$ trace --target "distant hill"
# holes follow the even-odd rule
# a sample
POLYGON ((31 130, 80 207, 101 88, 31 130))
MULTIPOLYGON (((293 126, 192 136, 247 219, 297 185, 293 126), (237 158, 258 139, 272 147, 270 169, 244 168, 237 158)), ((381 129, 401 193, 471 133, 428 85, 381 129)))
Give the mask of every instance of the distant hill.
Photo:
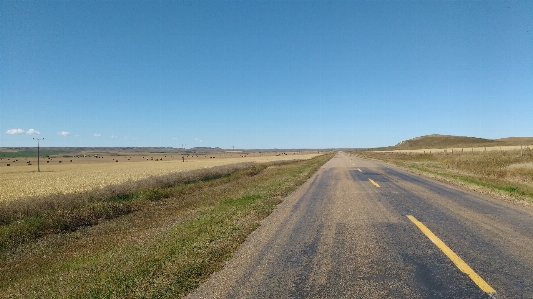
POLYGON ((508 145, 505 141, 480 138, 472 137, 461 136, 443 135, 436 134, 432 135, 429 135, 418 137, 400 142, 394 146, 394 149, 412 149, 435 148, 466 147, 496 146, 508 145))
POLYGON ((533 145, 533 137, 509 137, 505 138, 497 139, 497 141, 500 141, 505 143, 505 145, 533 145))

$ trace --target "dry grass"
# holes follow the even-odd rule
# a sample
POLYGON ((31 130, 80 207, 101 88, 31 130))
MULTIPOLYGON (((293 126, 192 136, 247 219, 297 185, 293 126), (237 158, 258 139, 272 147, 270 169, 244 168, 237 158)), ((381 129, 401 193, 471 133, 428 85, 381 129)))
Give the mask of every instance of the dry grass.
MULTIPOLYGON (((181 184, 173 185, 171 177, 179 174, 170 174, 167 180, 148 181, 154 186, 148 190, 157 191, 154 198, 142 199, 131 213, 112 219, 102 221, 93 226, 75 231, 49 235, 9 251, 0 254, 0 298, 179 298, 191 291, 214 271, 219 270, 247 235, 259 225, 259 221, 271 212, 284 197, 305 181, 333 155, 327 155, 296 162, 241 165, 237 171, 228 169, 207 180, 201 175, 190 177, 182 174, 181 184)), ((213 171, 205 169, 194 172, 208 174, 213 171)), ((131 195, 142 197, 142 190, 131 195)), ((3 204, 18 204, 22 202, 12 201, 3 204)), ((119 197, 128 202, 126 197, 119 197)))
POLYGON ((67 194, 83 192, 111 185, 134 181, 153 176, 159 176, 175 172, 179 172, 245 162, 256 162, 260 163, 276 161, 282 161, 298 159, 309 159, 318 155, 307 153, 301 154, 279 155, 271 153, 267 155, 253 155, 242 157, 236 154, 217 155, 212 159, 208 157, 186 157, 184 163, 180 156, 163 155, 129 156, 107 156, 101 159, 89 158, 54 158, 41 160, 41 172, 37 172, 35 158, 31 159, 18 158, 19 161, 13 163, 11 158, 11 166, 7 167, 8 160, 3 159, 0 174, 3 178, 0 182, 0 202, 5 201, 17 200, 22 198, 34 196, 43 196, 51 194, 67 194), (31 161, 32 165, 28 166, 25 161, 31 161))
POLYGON ((476 152, 474 153, 487 152, 500 152, 504 151, 507 152, 512 151, 516 151, 525 150, 523 151, 531 150, 532 146, 523 146, 511 145, 509 146, 498 146, 476 147, 454 147, 432 148, 410 149, 396 150, 380 151, 382 152, 405 153, 443 153, 448 154, 457 153, 455 154, 464 153, 469 153, 476 152))
POLYGON ((520 199, 526 199, 530 201, 533 199, 533 170, 531 166, 533 162, 533 153, 529 148, 521 152, 518 146, 518 150, 510 151, 464 151, 444 152, 433 149, 425 152, 415 151, 398 151, 380 152, 364 151, 355 153, 364 157, 377 159, 393 163, 397 165, 451 179, 505 193, 520 199))
POLYGON ((207 181, 231 175, 237 172, 254 175, 266 167, 264 164, 240 163, 184 172, 176 172, 165 175, 148 177, 140 180, 111 185, 81 193, 53 194, 32 197, 11 201, 0 202, 0 252, 12 249, 46 235, 65 232, 75 231, 82 227, 87 227, 96 225, 104 220, 115 218, 138 210, 148 203, 181 195, 182 189, 173 187, 196 182, 207 181))
POLYGON ((465 148, 473 148, 490 147, 492 148, 514 146, 522 146, 533 145, 533 137, 513 137, 498 139, 488 139, 472 137, 434 134, 432 135, 427 135, 418 137, 403 141, 392 147, 389 147, 388 150, 407 150, 430 149, 437 149, 454 148, 458 149, 465 148))

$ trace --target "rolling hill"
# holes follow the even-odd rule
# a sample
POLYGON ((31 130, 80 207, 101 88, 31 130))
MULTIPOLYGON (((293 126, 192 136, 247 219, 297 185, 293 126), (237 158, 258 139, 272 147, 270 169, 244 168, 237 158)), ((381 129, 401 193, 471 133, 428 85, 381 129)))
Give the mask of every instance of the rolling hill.
POLYGON ((524 145, 533 145, 533 137, 512 137, 497 139, 488 139, 473 137, 445 135, 434 134, 432 135, 426 135, 403 141, 390 148, 393 149, 401 149, 405 150, 418 149, 442 148, 459 147, 465 147, 501 146, 524 145))

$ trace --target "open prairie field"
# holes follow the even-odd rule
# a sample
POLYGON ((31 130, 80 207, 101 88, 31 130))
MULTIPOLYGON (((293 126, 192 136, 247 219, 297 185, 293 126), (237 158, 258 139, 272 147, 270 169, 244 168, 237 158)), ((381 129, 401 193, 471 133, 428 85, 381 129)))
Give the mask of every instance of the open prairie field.
POLYGON ((498 151, 503 152, 508 151, 519 151, 524 149, 533 147, 533 137, 513 137, 497 139, 488 139, 472 137, 433 134, 431 135, 422 136, 403 141, 393 146, 374 150, 380 151, 404 153, 447 153, 478 152, 491 152, 498 151))
MULTIPOLYGON (((333 157, 334 153, 320 155, 311 159, 304 159, 318 154, 278 154, 249 157, 206 158, 196 162, 166 161, 144 161, 131 162, 123 171, 134 171, 161 162, 168 162, 172 171, 183 169, 180 165, 210 166, 220 162, 231 164, 183 172, 175 172, 76 194, 41 196, 18 200, 0 202, 0 298, 181 298, 215 272, 220 270, 247 236, 259 226, 261 220, 269 215, 283 199, 311 177, 325 163, 333 157), (265 163, 233 163, 246 160, 273 161, 265 163), (276 162, 272 160, 289 160, 296 158, 300 160, 276 162)), ((80 168, 106 166, 118 173, 121 169, 119 165, 128 163, 120 162, 79 164, 80 168)), ((161 163, 154 173, 160 173, 163 167, 161 163)), ((64 175, 65 181, 74 178, 64 175)), ((54 174, 50 171, 37 174, 54 174)))
POLYGON ((384 152, 410 153, 450 153, 454 152, 454 153, 477 152, 496 152, 501 151, 499 152, 519 151, 523 150, 532 149, 533 146, 525 146, 510 145, 506 146, 498 146, 476 147, 458 147, 436 148, 409 149, 403 149, 383 151, 384 152))
POLYGON ((318 155, 318 151, 298 152, 218 152, 199 155, 194 154, 166 153, 162 154, 144 153, 113 152, 100 154, 89 153, 69 157, 59 155, 40 158, 40 172, 37 172, 37 157, 2 158, 0 162, 0 174, 3 178, 0 182, 0 201, 14 200, 31 196, 38 196, 52 194, 62 194, 82 192, 113 184, 117 184, 170 173, 245 162, 264 162, 301 159, 309 159, 318 155))

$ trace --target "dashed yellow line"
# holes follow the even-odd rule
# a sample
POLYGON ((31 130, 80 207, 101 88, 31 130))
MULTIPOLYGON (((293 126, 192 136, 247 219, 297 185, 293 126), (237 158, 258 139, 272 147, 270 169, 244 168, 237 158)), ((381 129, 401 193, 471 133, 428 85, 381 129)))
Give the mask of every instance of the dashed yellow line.
POLYGON ((376 182, 369 178, 369 181, 374 185, 379 188, 380 187, 376 182))
POLYGON ((361 172, 362 172, 361 169, 358 168, 358 171, 361 172))
POLYGON ((407 216, 428 238, 456 265, 461 271, 469 276, 480 289, 489 295, 494 298, 497 292, 486 282, 470 267, 456 254, 442 241, 427 228, 423 223, 419 221, 413 216, 407 214, 407 216))

